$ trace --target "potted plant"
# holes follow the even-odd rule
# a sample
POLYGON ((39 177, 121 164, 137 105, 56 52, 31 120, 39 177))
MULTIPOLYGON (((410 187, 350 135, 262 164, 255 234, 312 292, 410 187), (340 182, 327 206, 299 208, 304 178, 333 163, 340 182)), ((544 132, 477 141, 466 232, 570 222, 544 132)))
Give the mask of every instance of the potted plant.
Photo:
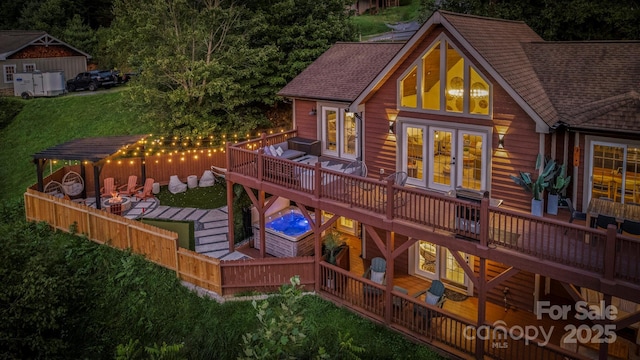
MULTIPOLYGON (((343 237, 338 231, 334 229, 329 229, 323 237, 323 256, 325 261, 333 265, 338 265, 337 260, 338 256, 342 250, 347 247, 347 245, 343 237)), ((327 287, 331 288, 335 288, 335 272, 332 270, 328 270, 327 274, 326 283, 327 287)))
POLYGON ((511 179, 517 184, 523 187, 528 192, 532 194, 531 209, 532 214, 536 216, 543 216, 544 200, 542 194, 549 185, 555 174, 555 160, 548 160, 545 165, 543 156, 539 153, 536 163, 535 169, 542 172, 534 179, 532 178, 531 173, 519 172, 519 176, 510 175, 511 179))
POLYGON ((549 191, 547 209, 547 213, 557 216, 560 197, 565 190, 568 186, 571 180, 571 176, 566 176, 566 165, 562 164, 554 173, 554 177, 551 181, 549 185, 549 191))

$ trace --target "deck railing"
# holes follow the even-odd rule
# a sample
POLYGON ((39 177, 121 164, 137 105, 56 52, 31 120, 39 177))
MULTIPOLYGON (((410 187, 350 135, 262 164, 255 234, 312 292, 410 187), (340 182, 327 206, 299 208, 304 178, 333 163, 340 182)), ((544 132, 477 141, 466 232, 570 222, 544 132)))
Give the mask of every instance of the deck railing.
POLYGON ((306 256, 308 257, 284 258, 273 258, 237 260, 225 261, 221 262, 221 271, 222 295, 232 295, 238 293, 251 291, 270 292, 275 292, 284 284, 288 284, 291 277, 297 274, 300 278, 301 285, 310 290, 315 286, 315 277, 314 256, 306 256))
POLYGON ((609 234, 605 231, 534 216, 520 212, 489 206, 485 209, 478 203, 455 198, 422 189, 399 186, 389 182, 355 176, 341 172, 322 168, 319 163, 310 165, 263 154, 256 141, 263 145, 284 139, 278 134, 279 138, 266 136, 251 143, 251 150, 247 150, 248 143, 228 144, 229 172, 254 178, 261 182, 280 186, 289 190, 308 194, 319 200, 330 200, 347 205, 355 211, 373 212, 388 220, 403 220, 428 228, 449 232, 454 236, 462 236, 471 240, 487 239, 486 246, 508 249, 527 255, 600 274, 612 280, 618 279, 640 283, 640 266, 634 259, 640 258, 640 241, 637 239, 609 234), (489 214, 487 219, 481 219, 480 214, 489 214))
POLYGON ((505 359, 572 359, 576 356, 552 344, 537 345, 543 341, 537 338, 526 338, 518 333, 518 328, 506 328, 495 331, 495 326, 486 323, 484 331, 477 332, 478 327, 475 322, 443 309, 427 304, 423 298, 416 298, 394 290, 390 292, 391 300, 390 319, 385 321, 385 298, 387 294, 386 286, 377 284, 338 267, 322 262, 320 264, 321 294, 331 300, 380 322, 385 322, 394 329, 465 357, 472 357, 477 354, 476 341, 482 341, 486 356, 490 358, 505 359), (510 331, 516 336, 509 336, 510 331))

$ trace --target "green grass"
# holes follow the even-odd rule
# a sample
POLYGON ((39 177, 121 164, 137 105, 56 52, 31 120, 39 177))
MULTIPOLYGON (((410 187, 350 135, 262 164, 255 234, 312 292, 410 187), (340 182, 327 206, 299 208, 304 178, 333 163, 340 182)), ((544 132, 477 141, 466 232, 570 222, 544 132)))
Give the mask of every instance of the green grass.
POLYGON ((141 222, 160 228, 178 233, 178 243, 181 248, 189 249, 190 250, 195 251, 194 222, 192 221, 179 221, 159 219, 148 219, 142 218, 141 222))
POLYGON ((36 98, 29 100, 18 100, 24 103, 23 109, 9 125, 0 131, 0 141, 2 147, 0 157, 0 202, 21 197, 26 188, 37 182, 36 167, 32 161, 32 155, 38 152, 73 139, 91 137, 150 133, 154 130, 138 120, 138 112, 129 105, 127 88, 119 88, 108 92, 99 91, 90 95, 76 96, 66 95, 54 98, 36 98))
POLYGON ((169 192, 167 186, 162 186, 159 193, 156 196, 163 206, 182 207, 192 207, 202 209, 214 209, 222 207, 226 205, 226 183, 217 180, 214 186, 201 188, 201 187, 190 189, 183 193, 173 194, 169 192))
POLYGON ((351 17, 353 22, 356 26, 361 36, 365 37, 390 31, 390 29, 384 24, 389 23, 394 23, 414 20, 417 18, 420 0, 411 0, 411 4, 404 6, 386 8, 374 15, 363 14, 363 15, 351 17))

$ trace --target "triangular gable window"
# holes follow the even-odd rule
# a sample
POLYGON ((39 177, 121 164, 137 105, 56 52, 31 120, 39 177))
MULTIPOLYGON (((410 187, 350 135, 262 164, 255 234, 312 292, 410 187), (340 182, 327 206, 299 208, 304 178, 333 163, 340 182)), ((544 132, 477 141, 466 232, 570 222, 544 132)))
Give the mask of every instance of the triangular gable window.
POLYGON ((485 78, 453 45, 443 34, 426 52, 400 79, 398 84, 399 96, 398 102, 400 108, 428 112, 485 116, 490 116, 491 103, 491 85, 485 78))

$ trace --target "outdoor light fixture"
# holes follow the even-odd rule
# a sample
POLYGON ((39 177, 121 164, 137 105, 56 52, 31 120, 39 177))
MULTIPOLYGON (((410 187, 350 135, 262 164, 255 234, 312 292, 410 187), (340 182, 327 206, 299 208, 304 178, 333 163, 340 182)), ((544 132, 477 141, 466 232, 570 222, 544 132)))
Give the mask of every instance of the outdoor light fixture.
POLYGON ((389 121, 389 134, 395 135, 396 131, 396 125, 395 121, 389 121))
POLYGON ((312 107, 311 112, 310 110, 309 115, 316 115, 317 113, 316 108, 314 107, 312 107))
POLYGON ((504 140, 505 134, 498 134, 498 140, 499 138, 498 145, 498 149, 504 149, 504 140))

